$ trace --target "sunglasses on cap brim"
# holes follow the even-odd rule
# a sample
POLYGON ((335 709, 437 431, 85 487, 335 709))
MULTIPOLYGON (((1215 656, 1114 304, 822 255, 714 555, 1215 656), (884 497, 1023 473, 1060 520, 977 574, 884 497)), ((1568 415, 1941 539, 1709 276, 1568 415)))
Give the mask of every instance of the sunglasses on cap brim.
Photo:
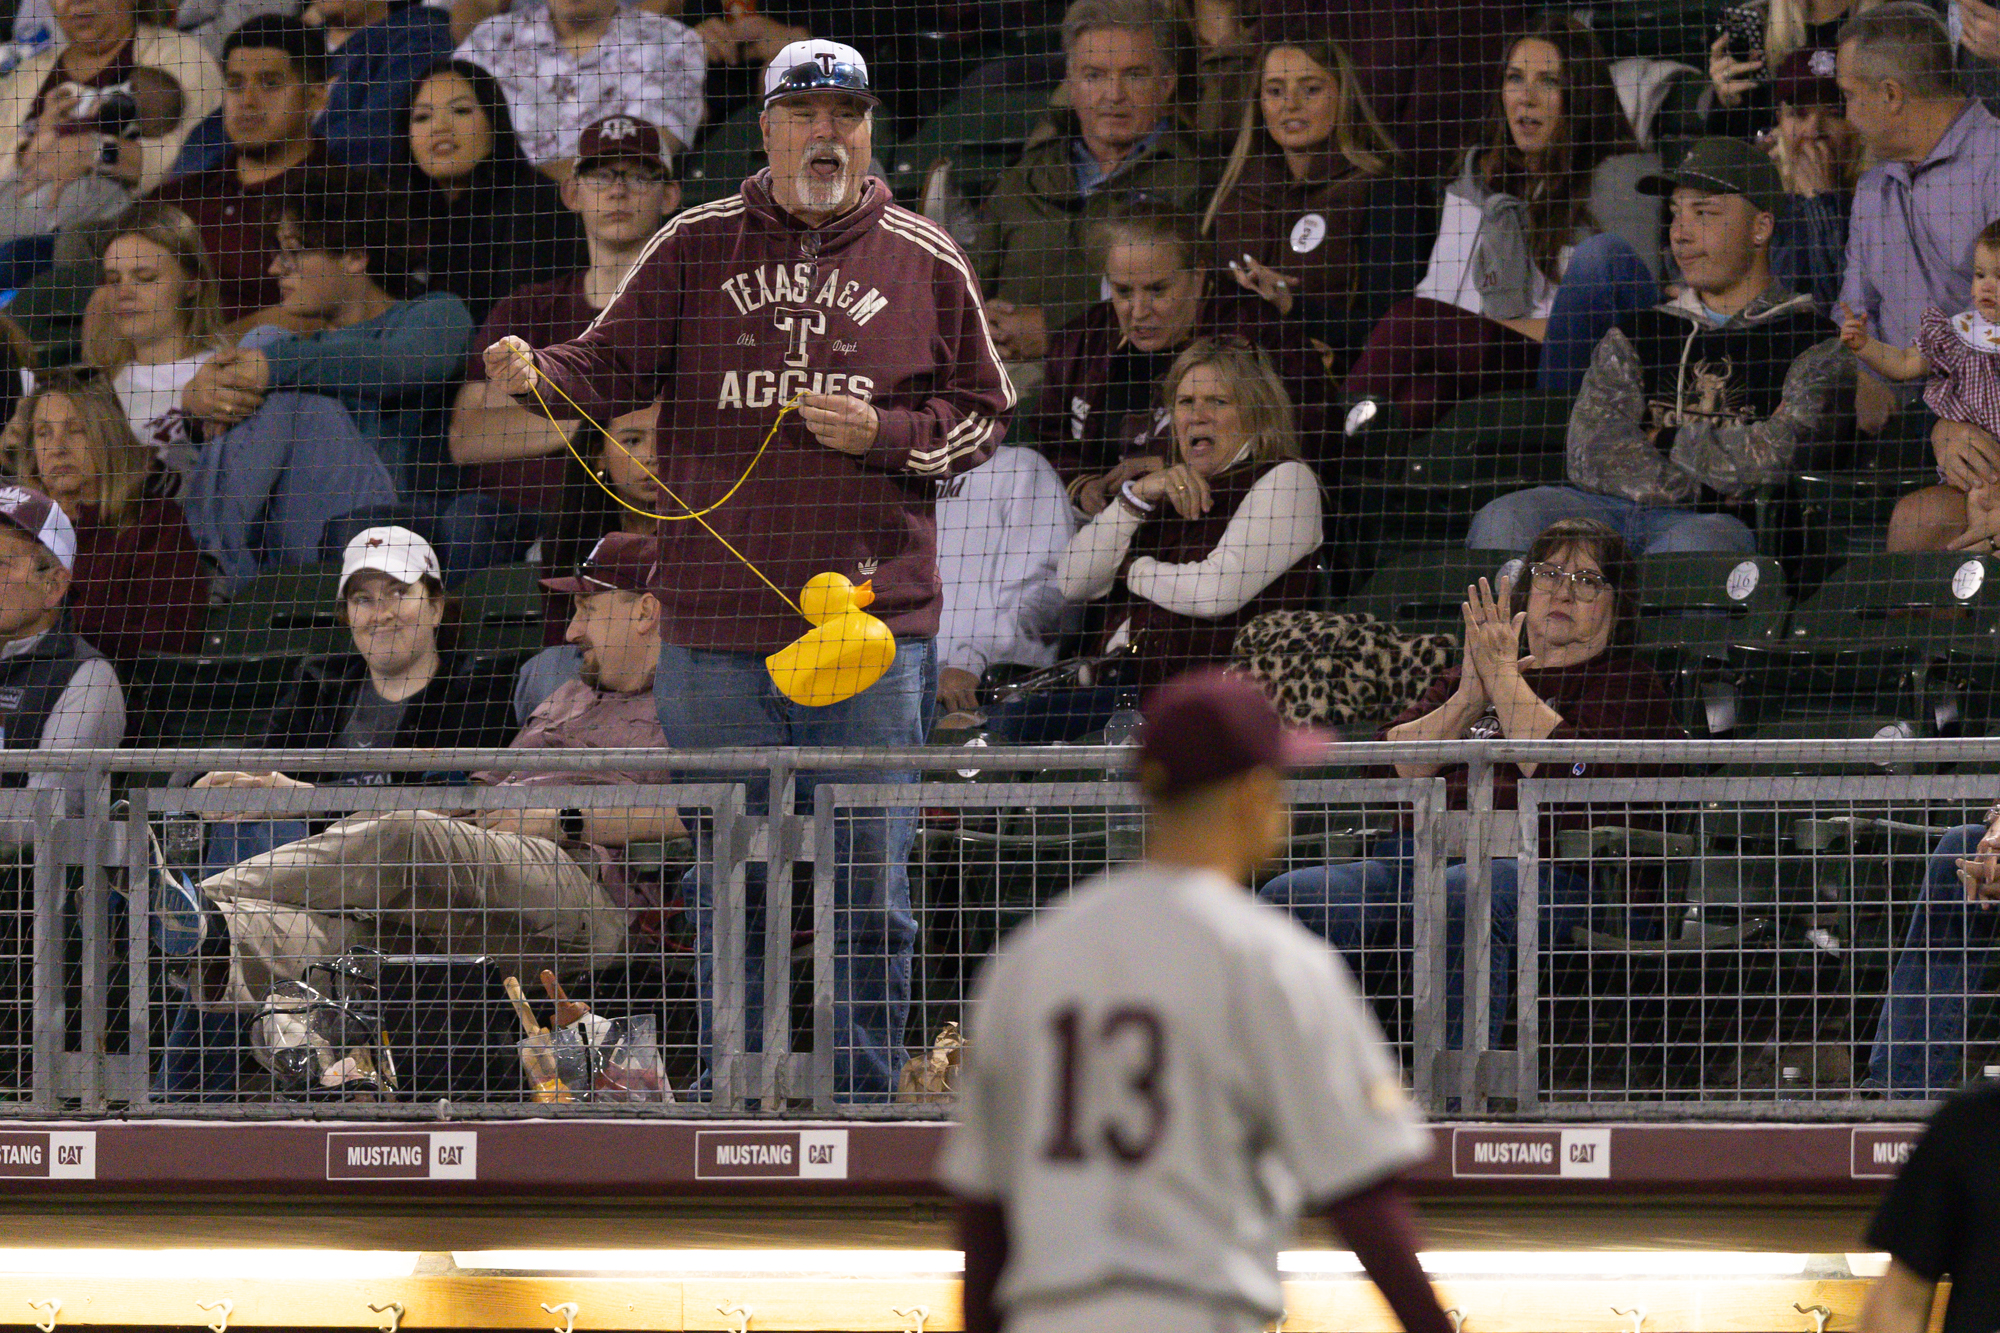
POLYGON ((851 62, 835 61, 828 67, 813 61, 807 61, 793 67, 782 76, 770 95, 774 99, 791 94, 820 91, 849 93, 870 101, 874 100, 865 69, 851 62))

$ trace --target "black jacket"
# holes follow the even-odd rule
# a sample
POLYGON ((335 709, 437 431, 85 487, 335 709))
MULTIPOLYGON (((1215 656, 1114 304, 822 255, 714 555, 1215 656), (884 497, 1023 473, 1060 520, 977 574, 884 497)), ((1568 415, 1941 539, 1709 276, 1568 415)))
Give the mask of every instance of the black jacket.
MULTIPOLYGON (((504 747, 512 742, 511 677, 497 671, 478 669, 461 654, 442 653, 438 672, 429 685, 409 699, 393 748, 504 747)), ((340 735, 369 678, 364 660, 356 653, 307 659, 287 696, 277 705, 262 744, 271 748, 340 748, 340 735)), ((409 785, 437 781, 438 773, 413 770, 380 774, 344 773, 291 775, 305 780, 376 785, 409 785)))

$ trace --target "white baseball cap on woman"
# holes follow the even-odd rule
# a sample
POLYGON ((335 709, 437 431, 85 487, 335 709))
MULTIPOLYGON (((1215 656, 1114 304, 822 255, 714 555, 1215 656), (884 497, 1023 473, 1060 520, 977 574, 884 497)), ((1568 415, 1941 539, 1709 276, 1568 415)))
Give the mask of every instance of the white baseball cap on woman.
POLYGON ((364 529, 350 541, 344 551, 339 587, 340 594, 344 596, 350 581, 358 573, 370 570, 381 572, 403 585, 413 585, 426 575, 442 585, 441 565, 431 544, 419 535, 402 527, 384 526, 364 529))

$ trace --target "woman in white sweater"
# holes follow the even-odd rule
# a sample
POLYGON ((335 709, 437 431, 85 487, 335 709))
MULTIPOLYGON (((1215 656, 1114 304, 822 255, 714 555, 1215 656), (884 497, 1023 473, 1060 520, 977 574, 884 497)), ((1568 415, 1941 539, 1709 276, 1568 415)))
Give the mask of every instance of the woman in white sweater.
MULTIPOLYGON (((1146 687, 1194 667, 1227 661, 1238 627, 1266 611, 1310 607, 1316 587, 1311 556, 1322 543, 1322 505, 1317 477, 1299 455, 1291 405, 1279 378, 1262 352, 1237 340, 1200 339, 1180 355, 1163 380, 1164 402, 1171 412, 1176 462, 1125 484, 1118 496, 1073 537, 1058 566, 1057 584, 1070 601, 1106 603, 1104 653, 1125 655, 1124 686, 1146 687)), ((997 729, 1020 741, 1070 739, 1098 728, 1121 702, 1115 688, 1097 687, 1069 700, 1065 722, 1041 729, 1004 719, 997 729)))

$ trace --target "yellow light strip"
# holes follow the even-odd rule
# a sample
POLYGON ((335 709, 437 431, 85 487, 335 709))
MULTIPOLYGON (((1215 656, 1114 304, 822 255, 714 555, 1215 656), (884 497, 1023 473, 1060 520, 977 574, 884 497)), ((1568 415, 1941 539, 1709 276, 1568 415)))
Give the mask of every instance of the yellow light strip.
POLYGON ((200 1248, 188 1249, 0 1248, 0 1272, 163 1279, 252 1277, 274 1279, 391 1278, 413 1275, 420 1257, 417 1252, 375 1251, 309 1248, 285 1249, 200 1248))
MULTIPOLYGON (((962 1255, 954 1249, 527 1249, 452 1252, 455 1268, 469 1272, 664 1275, 738 1274, 864 1278, 953 1275, 963 1271, 962 1255)), ((188 1249, 0 1248, 0 1274, 111 1275, 142 1279, 237 1277, 279 1280, 396 1278, 414 1275, 422 1255, 408 1251, 212 1248, 188 1249)), ((1685 1251, 1526 1251, 1430 1251, 1421 1255, 1426 1272, 1442 1277, 1573 1277, 1740 1278, 1797 1276, 1805 1272, 1813 1256, 1800 1253, 1685 1251)), ((1287 1275, 1353 1275, 1362 1271, 1351 1251, 1294 1249, 1279 1255, 1279 1269, 1287 1275)), ((1845 1256, 1850 1273, 1862 1279, 1881 1275, 1887 1256, 1856 1252, 1845 1256)))
POLYGON ((858 1249, 533 1250, 454 1251, 454 1264, 462 1270, 512 1272, 707 1273, 809 1274, 863 1277, 960 1273, 963 1269, 963 1255, 957 1250, 858 1249))

